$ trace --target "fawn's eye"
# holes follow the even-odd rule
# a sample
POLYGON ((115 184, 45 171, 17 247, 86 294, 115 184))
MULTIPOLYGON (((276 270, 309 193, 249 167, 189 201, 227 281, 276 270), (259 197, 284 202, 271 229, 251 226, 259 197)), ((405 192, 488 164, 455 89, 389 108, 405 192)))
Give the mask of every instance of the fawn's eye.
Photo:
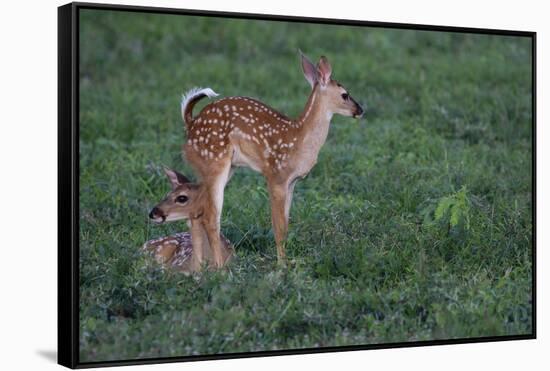
POLYGON ((176 197, 176 202, 179 203, 184 203, 188 201, 188 197, 184 195, 181 195, 176 197))
POLYGON ((349 98, 349 94, 345 93, 344 93, 341 95, 344 100, 348 100, 349 98))

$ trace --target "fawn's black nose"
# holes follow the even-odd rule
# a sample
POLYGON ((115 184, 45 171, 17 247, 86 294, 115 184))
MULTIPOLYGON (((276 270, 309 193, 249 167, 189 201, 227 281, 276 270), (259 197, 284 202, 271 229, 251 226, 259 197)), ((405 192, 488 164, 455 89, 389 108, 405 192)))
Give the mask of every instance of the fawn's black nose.
POLYGON ((152 219, 157 219, 158 217, 162 217, 161 210, 156 207, 154 207, 149 214, 149 218, 152 219))
POLYGON ((364 112, 363 108, 358 104, 357 103, 356 111, 354 115, 354 117, 359 118, 361 118, 364 112))

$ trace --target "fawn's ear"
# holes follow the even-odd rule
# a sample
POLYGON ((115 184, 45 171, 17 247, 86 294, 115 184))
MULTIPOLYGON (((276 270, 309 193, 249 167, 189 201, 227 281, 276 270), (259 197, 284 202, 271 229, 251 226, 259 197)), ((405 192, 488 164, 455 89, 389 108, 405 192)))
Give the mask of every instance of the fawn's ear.
POLYGON ((312 88, 313 88, 314 84, 318 81, 318 71, 314 64, 300 51, 299 51, 301 58, 302 67, 304 75, 307 81, 308 81, 312 88))
POLYGON ((332 69, 331 65, 330 64, 325 56, 321 56, 321 57, 318 63, 317 68, 319 76, 319 81, 321 85, 326 86, 329 82, 331 77, 332 69))
POLYGON ((174 189, 180 185, 187 184, 185 183, 190 183, 190 180, 182 174, 174 170, 164 167, 164 171, 168 178, 171 184, 172 188, 173 189, 174 189))

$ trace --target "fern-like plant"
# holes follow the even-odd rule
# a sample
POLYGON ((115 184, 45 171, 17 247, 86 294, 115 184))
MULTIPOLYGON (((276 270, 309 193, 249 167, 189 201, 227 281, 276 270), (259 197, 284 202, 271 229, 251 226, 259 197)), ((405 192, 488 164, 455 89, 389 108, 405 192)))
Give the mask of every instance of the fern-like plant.
POLYGON ((450 195, 442 197, 434 203, 432 203, 421 212, 424 218, 424 225, 429 227, 434 226, 435 223, 440 223, 445 221, 449 228, 457 227, 462 222, 466 230, 470 230, 470 202, 466 186, 463 186, 460 190, 450 195))

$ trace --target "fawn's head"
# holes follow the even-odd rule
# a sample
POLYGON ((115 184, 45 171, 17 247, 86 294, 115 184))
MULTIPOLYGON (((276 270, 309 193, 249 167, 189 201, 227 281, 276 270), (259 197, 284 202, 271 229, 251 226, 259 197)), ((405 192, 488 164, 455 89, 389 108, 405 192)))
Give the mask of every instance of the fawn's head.
POLYGON ((200 185, 193 183, 186 177, 177 171, 166 168, 164 170, 170 182, 172 189, 161 202, 154 207, 149 214, 149 218, 153 221, 160 224, 169 221, 174 221, 186 219, 194 219, 202 215, 202 188, 200 185))
POLYGON ((364 110, 353 98, 343 86, 337 81, 331 78, 332 68, 326 57, 321 56, 316 67, 305 55, 301 54, 302 68, 306 79, 310 84, 313 89, 319 89, 318 93, 323 97, 328 109, 332 113, 336 113, 345 116, 351 116, 355 118, 360 118, 363 114, 364 110))

